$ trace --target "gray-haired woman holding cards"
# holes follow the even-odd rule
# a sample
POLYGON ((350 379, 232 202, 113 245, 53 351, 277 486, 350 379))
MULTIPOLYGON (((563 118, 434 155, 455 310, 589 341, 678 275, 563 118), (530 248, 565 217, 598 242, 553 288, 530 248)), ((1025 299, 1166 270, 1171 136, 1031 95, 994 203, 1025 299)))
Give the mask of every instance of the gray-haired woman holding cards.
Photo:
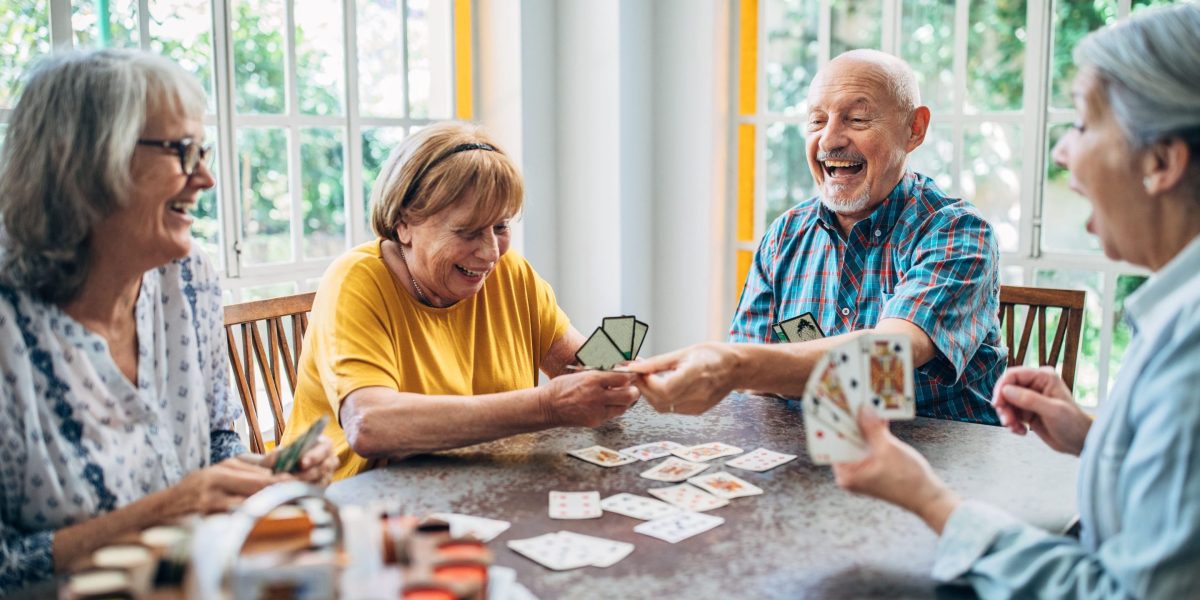
POLYGON ((1148 11, 1085 38, 1074 53, 1081 69, 1073 87, 1078 120, 1054 149, 1053 159, 1071 171, 1071 187, 1089 199, 1094 207, 1087 229, 1099 237, 1107 256, 1147 267, 1155 273, 1125 304, 1136 333, 1110 395, 1094 421, 1079 409, 1062 380, 1052 370, 1011 368, 996 385, 993 402, 1004 424, 1020 435, 1031 429, 1055 450, 1081 456, 1079 491, 1081 538, 1054 535, 1018 521, 996 508, 959 498, 938 479, 922 456, 889 434, 886 423, 864 410, 859 419, 871 452, 867 459, 833 467, 840 486, 881 498, 916 513, 941 535, 933 574, 943 580, 966 579, 982 597, 1163 598, 1193 597, 1200 588, 1200 6, 1190 4, 1148 11))
MULTIPOLYGON (((9 121, 0 166, 0 399, 0 596, 45 580, 119 535, 191 513, 228 510, 259 489, 294 475, 272 475, 273 456, 249 456, 232 429, 240 410, 229 394, 219 281, 205 256, 191 243, 189 214, 201 192, 215 185, 205 161, 211 149, 204 143, 205 96, 199 83, 170 61, 145 52, 109 50, 53 56, 40 64, 30 76, 9 121)), ((327 481, 335 463, 327 439, 303 456, 297 477, 312 482, 327 481)))

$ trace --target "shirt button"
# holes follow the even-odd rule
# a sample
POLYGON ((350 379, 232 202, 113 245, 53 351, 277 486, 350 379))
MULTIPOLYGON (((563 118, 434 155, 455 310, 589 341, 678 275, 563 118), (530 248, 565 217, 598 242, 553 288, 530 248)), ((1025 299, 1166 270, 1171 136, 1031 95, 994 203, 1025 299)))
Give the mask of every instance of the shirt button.
POLYGON ((849 308, 843 307, 841 310, 841 314, 844 316, 849 316, 850 312, 851 312, 849 308))
POLYGON ((882 231, 878 229, 877 228, 874 232, 874 236, 876 237, 880 237, 882 235, 882 231))

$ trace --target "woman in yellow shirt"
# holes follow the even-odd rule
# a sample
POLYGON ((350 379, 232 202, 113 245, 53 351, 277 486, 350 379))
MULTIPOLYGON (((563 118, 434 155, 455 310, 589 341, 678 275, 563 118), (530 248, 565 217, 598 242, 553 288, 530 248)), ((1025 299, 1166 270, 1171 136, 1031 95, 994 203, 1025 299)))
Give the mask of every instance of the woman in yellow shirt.
POLYGON ((639 396, 631 374, 590 372, 562 375, 585 340, 558 307, 553 291, 525 259, 510 251, 510 220, 522 209, 523 184, 513 162, 474 125, 444 122, 417 131, 391 153, 372 190, 372 228, 379 238, 353 249, 330 265, 317 292, 301 359, 300 378, 283 443, 296 438, 323 414, 332 417, 326 429, 341 463, 334 477, 340 479, 373 467, 377 460, 463 446, 557 426, 595 426, 624 412, 639 396), (554 379, 537 388, 538 369, 554 379))

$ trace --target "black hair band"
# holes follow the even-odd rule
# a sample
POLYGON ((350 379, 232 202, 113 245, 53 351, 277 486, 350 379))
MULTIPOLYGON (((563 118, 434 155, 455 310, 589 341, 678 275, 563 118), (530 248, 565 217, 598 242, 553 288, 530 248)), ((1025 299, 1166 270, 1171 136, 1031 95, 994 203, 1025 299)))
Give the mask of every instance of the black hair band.
POLYGON ((428 172, 441 162, 453 155, 461 152, 473 150, 481 150, 499 152, 496 148, 488 144, 482 143, 465 143, 456 146, 432 161, 421 170, 413 180, 406 193, 401 203, 400 208, 402 209, 408 206, 411 202, 416 190, 428 172))

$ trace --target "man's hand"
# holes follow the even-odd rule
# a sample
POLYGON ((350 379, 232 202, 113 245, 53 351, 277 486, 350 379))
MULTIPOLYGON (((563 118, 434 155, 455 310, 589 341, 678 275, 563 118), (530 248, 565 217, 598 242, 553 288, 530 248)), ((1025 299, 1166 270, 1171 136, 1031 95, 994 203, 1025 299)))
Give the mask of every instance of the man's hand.
POLYGON ((642 375, 636 383, 650 404, 658 411, 694 415, 703 413, 718 403, 735 389, 736 360, 729 344, 709 342, 698 344, 670 353, 631 363, 626 368, 642 375))

